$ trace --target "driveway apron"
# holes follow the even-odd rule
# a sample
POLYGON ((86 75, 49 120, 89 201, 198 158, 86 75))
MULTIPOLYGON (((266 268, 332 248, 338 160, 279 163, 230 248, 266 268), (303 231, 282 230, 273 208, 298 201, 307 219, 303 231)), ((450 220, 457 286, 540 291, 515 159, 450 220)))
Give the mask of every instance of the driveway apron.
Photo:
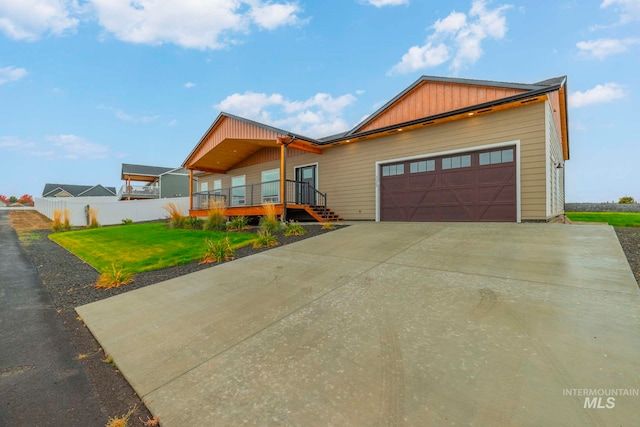
POLYGON ((345 228, 77 308, 80 315, 163 427, 199 425, 400 426, 474 425, 479 426, 637 426, 640 404, 640 293, 613 228, 606 226, 577 226, 558 224, 357 223, 345 228))
POLYGON ((41 283, 36 269, 27 258, 19 243, 17 235, 10 225, 7 211, 0 211, 0 426, 100 426, 106 424, 106 418, 102 415, 98 399, 80 362, 74 359, 77 355, 48 295, 41 283))

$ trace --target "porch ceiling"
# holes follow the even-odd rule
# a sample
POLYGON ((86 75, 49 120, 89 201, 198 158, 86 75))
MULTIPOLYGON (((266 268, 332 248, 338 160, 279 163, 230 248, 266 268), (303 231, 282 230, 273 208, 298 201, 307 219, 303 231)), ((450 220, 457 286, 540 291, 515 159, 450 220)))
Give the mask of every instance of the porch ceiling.
POLYGON ((246 139, 224 139, 213 148, 189 166, 192 169, 210 172, 226 172, 239 162, 244 159, 250 156, 259 150, 266 147, 278 147, 276 140, 246 139))
POLYGON ((123 180, 127 180, 143 182, 153 182, 158 180, 158 176, 141 175, 131 174, 123 174, 122 177, 123 180))

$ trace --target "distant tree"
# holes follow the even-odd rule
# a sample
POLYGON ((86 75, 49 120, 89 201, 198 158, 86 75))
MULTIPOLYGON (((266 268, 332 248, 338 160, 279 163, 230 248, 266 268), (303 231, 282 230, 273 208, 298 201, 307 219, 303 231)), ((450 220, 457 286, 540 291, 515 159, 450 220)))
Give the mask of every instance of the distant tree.
POLYGON ((29 206, 33 206, 34 204, 33 198, 31 195, 25 194, 18 199, 18 203, 29 206))
POLYGON ((7 204, 9 203, 9 199, 5 196, 4 195, 0 195, 0 202, 7 204))
POLYGON ((18 199, 14 196, 10 196, 9 201, 9 203, 14 203, 18 202, 18 199))
POLYGON ((629 196, 623 196, 625 197, 621 197, 618 202, 620 204, 632 204, 636 203, 635 199, 633 197, 629 196))

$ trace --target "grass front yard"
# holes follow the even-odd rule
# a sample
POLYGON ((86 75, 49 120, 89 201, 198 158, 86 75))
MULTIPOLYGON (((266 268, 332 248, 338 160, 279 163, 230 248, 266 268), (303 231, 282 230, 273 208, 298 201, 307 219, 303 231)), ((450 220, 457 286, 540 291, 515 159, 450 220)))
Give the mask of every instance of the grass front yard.
POLYGON ((207 231, 191 229, 169 229, 166 223, 144 223, 50 234, 49 238, 101 272, 114 264, 125 272, 133 274, 166 268, 202 259, 207 249, 206 239, 218 240, 228 237, 233 248, 237 249, 251 244, 256 237, 254 233, 232 233, 207 231))
POLYGON ((573 222, 594 222, 607 223, 612 226, 621 227, 640 227, 640 213, 626 212, 569 212, 565 215, 573 222))

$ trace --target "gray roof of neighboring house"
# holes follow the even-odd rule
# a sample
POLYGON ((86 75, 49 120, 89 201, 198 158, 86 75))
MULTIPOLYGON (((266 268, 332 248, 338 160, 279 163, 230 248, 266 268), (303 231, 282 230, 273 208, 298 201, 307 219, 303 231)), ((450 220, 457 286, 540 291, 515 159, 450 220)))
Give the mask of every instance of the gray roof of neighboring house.
POLYGON ((117 193, 115 187, 106 187, 99 184, 91 186, 87 185, 76 185, 62 184, 46 183, 42 195, 44 197, 53 197, 57 194, 63 191, 74 197, 101 196, 115 196, 117 193))
POLYGON ((122 163, 122 178, 125 175, 135 175, 154 176, 158 177, 166 173, 181 168, 169 167, 164 167, 143 165, 131 164, 126 164, 122 163))

